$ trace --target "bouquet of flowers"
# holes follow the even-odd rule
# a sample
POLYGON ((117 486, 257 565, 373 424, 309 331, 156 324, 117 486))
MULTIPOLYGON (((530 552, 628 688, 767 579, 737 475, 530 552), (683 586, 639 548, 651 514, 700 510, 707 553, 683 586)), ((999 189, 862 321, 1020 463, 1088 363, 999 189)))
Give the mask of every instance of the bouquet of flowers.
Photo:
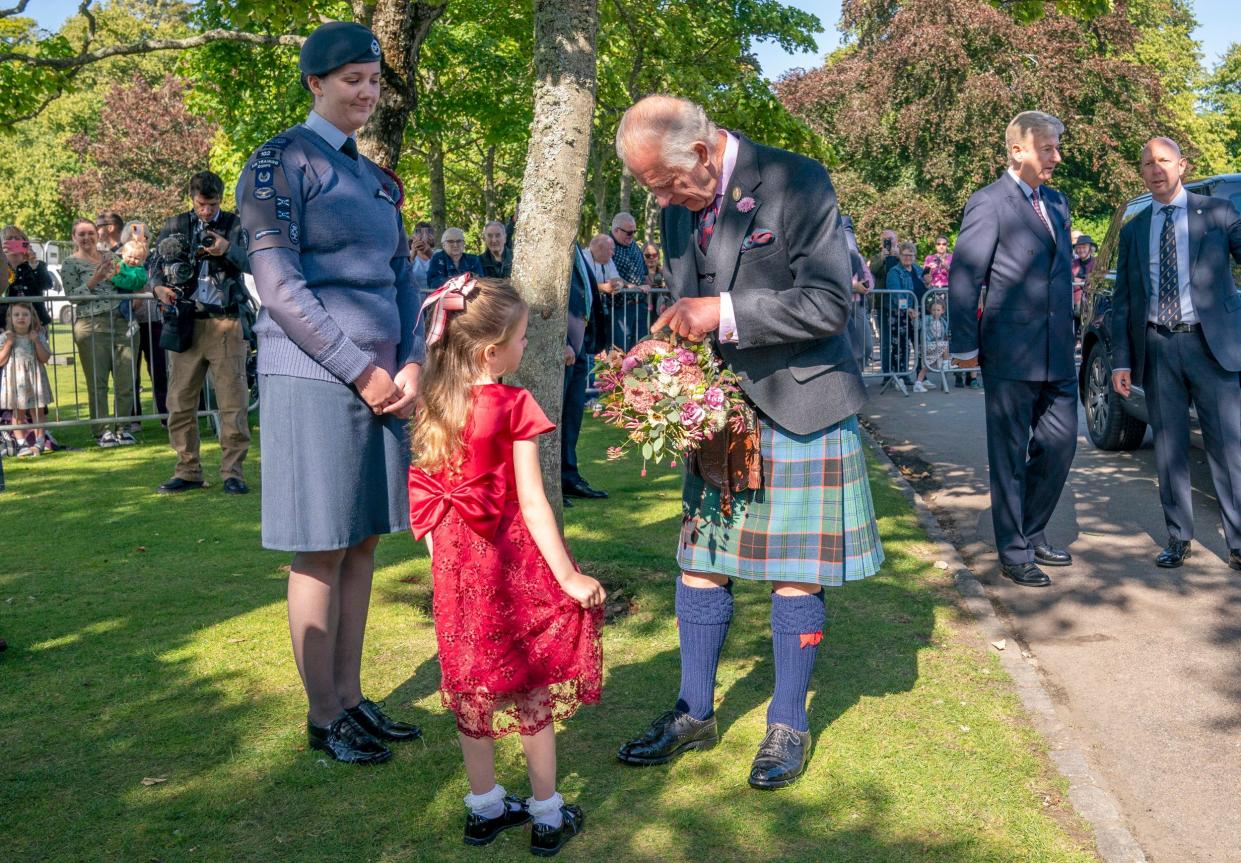
POLYGON ((645 475, 647 461, 669 457, 669 467, 675 467, 677 453, 684 457, 727 427, 739 433, 746 429, 749 409, 735 375, 721 365, 707 344, 654 338, 637 343, 627 354, 615 349, 596 355, 595 380, 601 394, 594 412, 608 423, 629 431, 625 443, 608 449, 608 459, 618 459, 633 446, 640 447, 645 475))

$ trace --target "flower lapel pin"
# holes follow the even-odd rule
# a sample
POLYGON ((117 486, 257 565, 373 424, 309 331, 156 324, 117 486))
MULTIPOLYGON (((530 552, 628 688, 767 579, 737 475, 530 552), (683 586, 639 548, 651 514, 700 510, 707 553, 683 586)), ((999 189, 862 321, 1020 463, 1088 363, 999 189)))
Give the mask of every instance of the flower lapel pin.
POLYGON ((749 213, 758 205, 754 197, 746 196, 737 201, 736 206, 737 210, 742 213, 749 213))

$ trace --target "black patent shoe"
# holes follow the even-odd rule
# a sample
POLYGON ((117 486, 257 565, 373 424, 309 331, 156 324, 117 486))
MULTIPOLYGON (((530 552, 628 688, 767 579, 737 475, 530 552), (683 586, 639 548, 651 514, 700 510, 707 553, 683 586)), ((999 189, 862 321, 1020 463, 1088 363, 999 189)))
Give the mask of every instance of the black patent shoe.
POLYGON ((717 721, 714 715, 704 720, 699 720, 682 711, 672 710, 661 715, 644 731, 636 737, 622 745, 617 754, 619 760, 628 764, 642 766, 652 766, 666 763, 682 752, 695 749, 709 749, 719 741, 717 721))
POLYGON ((753 760, 748 782, 752 788, 768 790, 789 786, 802 775, 808 761, 811 739, 810 731, 800 732, 785 724, 772 723, 753 760))
POLYGON ((556 855, 567 842, 582 831, 584 824, 584 816, 580 807, 575 804, 560 806, 563 821, 560 827, 555 828, 535 822, 532 827, 531 840, 531 851, 535 856, 548 857, 556 855))
POLYGON ((248 486, 242 479, 231 477, 223 481, 223 492, 230 494, 242 495, 250 493, 248 486))
POLYGON ((188 480, 175 476, 160 485, 157 489, 157 493, 162 494, 174 494, 203 488, 205 482, 188 480))
POLYGON ((346 713, 365 731, 378 740, 406 741, 421 738, 421 730, 416 726, 394 720, 388 716, 380 709, 382 705, 365 698, 353 708, 347 708, 346 713))
POLYGON ((1072 564, 1072 556, 1065 550, 1056 548, 1049 545, 1036 545, 1034 549, 1035 563, 1046 566, 1068 566, 1072 564))
POLYGON ((531 820, 525 803, 521 798, 511 795, 503 798, 505 812, 494 818, 486 818, 468 810, 463 834, 465 844, 472 846, 484 846, 494 841, 503 830, 523 825, 531 820), (508 804, 516 804, 516 809, 508 804))
POLYGON ((1020 586, 1037 587, 1043 587, 1051 585, 1051 580, 1035 563, 1025 563, 1021 564, 1001 564, 1001 570, 1002 574, 1020 586))
POLYGON ((335 760, 346 763, 361 764, 377 764, 389 760, 393 754, 382 743, 359 726, 348 713, 344 713, 326 727, 317 726, 307 721, 308 743, 311 748, 326 752, 335 760))
POLYGON ((603 499, 608 497, 608 493, 604 491, 592 488, 583 478, 578 480, 562 481, 562 491, 565 497, 573 497, 587 499, 603 499))
POLYGON ((1183 540, 1169 539, 1168 544, 1155 559, 1156 566, 1162 568, 1179 568, 1187 557, 1191 555, 1191 541, 1183 540))

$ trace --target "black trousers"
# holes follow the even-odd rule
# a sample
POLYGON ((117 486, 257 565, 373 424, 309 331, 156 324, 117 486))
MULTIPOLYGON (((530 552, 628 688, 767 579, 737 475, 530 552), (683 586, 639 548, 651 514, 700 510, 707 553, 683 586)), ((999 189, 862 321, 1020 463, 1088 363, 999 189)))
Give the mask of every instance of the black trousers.
POLYGON ((583 479, 578 469, 576 449, 581 429, 585 407, 587 382, 589 371, 589 355, 579 355, 573 365, 565 367, 561 427, 561 472, 562 482, 579 482, 583 479))
MULTIPOLYGON (((156 413, 163 414, 167 412, 166 404, 167 386, 167 355, 164 349, 160 347, 160 339, 162 331, 162 321, 157 320, 149 323, 141 322, 139 331, 140 339, 140 358, 144 358, 152 388, 152 393, 156 413)), ((142 414, 138 385, 135 389, 136 413, 142 414)))
POLYGON ((1241 382, 1237 373, 1226 371, 1212 355, 1201 330, 1173 334, 1152 325, 1147 327, 1144 378, 1146 400, 1154 438, 1160 497, 1170 538, 1189 541, 1194 535, 1191 476, 1189 466, 1190 429, 1188 412, 1191 401, 1196 409, 1212 479, 1221 510, 1225 537, 1230 549, 1241 548, 1241 382))
POLYGON ((1045 530, 1061 494, 1075 454, 1077 430, 1077 385, 1074 379, 1047 382, 1011 380, 989 374, 984 366, 988 461, 993 524, 1001 563, 1013 565, 1034 561, 1034 546, 1046 544, 1045 530))

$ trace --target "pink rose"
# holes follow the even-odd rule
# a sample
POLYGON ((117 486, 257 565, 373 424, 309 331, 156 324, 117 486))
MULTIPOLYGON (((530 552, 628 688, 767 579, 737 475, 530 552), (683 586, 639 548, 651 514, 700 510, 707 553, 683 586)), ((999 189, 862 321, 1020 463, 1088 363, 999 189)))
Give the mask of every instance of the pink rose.
POLYGON ((743 213, 747 213, 753 210, 757 204, 754 198, 747 195, 738 201, 736 207, 739 212, 743 213))
POLYGON ((683 348, 678 348, 676 354, 677 359, 683 364, 695 364, 697 361, 695 354, 690 350, 683 348))
POLYGON ((681 370, 681 362, 675 357, 666 357, 660 361, 658 368, 661 373, 676 376, 681 370))
POLYGON ((723 408, 726 400, 723 390, 717 387, 712 387, 707 389, 704 395, 704 403, 709 409, 716 410, 723 408))
POLYGON ((706 416, 704 409, 699 403, 691 401, 684 404, 681 409, 680 417, 680 421, 683 426, 692 428, 701 424, 706 416))
POLYGON ((640 364, 640 360, 638 358, 631 356, 626 356, 622 362, 621 367, 622 372, 628 372, 635 368, 640 364))

